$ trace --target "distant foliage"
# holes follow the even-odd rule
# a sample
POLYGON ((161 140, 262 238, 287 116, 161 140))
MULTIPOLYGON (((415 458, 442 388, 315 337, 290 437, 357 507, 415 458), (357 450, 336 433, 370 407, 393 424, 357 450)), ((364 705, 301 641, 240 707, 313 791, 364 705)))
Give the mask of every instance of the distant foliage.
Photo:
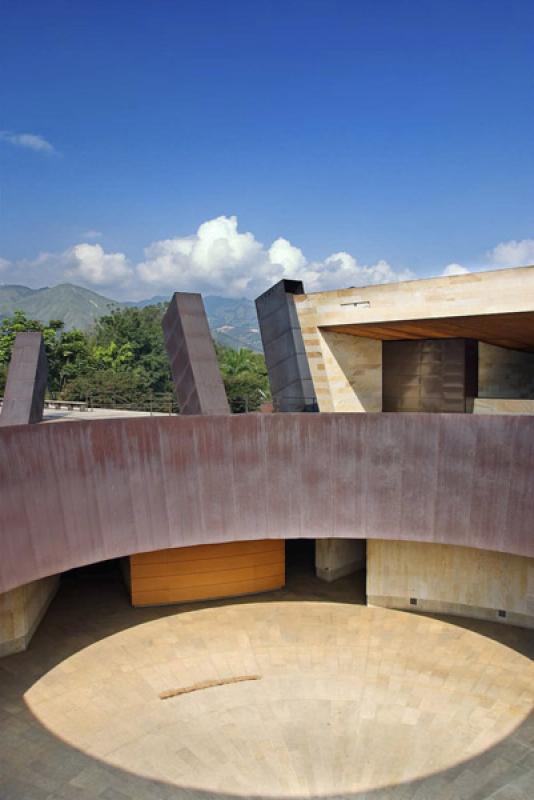
POLYGON ((265 361, 263 355, 244 348, 236 350, 219 345, 215 345, 228 399, 231 409, 235 413, 240 413, 257 410, 262 403, 270 398, 269 386, 265 361))
MULTIPOLYGON (((17 333, 21 331, 39 331, 43 333, 49 365, 49 388, 53 396, 71 400, 88 400, 95 405, 114 405, 165 411, 177 409, 161 325, 165 305, 155 305, 142 308, 120 309, 100 318, 89 332, 75 329, 65 332, 62 321, 52 320, 46 325, 28 318, 21 310, 16 312, 0 324, 0 394, 3 394, 11 350, 17 333)), ((216 351, 231 410, 236 413, 257 410, 262 402, 270 397, 264 356, 244 348, 237 350, 216 344, 216 351)))

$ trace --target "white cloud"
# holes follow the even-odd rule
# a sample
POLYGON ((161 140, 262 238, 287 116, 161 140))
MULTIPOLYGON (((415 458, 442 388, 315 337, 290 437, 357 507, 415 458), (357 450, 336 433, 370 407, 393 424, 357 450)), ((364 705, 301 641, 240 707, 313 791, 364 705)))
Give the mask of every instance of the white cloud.
POLYGON ((102 237, 102 232, 97 230, 91 229, 89 229, 81 234, 81 235, 84 240, 87 239, 97 239, 102 237))
MULTIPOLYGON (((307 292, 312 292, 414 279, 418 277, 408 269, 396 269, 383 259, 370 264, 361 263, 354 255, 344 251, 335 252, 322 260, 309 260, 300 248, 291 243, 287 238, 279 237, 267 246, 258 241, 252 232, 240 232, 236 216, 221 216, 202 223, 195 233, 156 241, 147 246, 142 260, 135 265, 123 252, 108 252, 98 243, 81 242, 61 253, 42 253, 34 260, 7 261, 0 259, 0 272, 3 283, 22 283, 32 286, 54 285, 66 280, 104 290, 111 296, 128 299, 141 298, 169 290, 190 291, 234 297, 245 296, 254 298, 282 278, 301 279, 307 292)), ((491 268, 534 262, 534 239, 499 243, 489 254, 491 268)), ((442 275, 459 275, 469 272, 468 268, 458 263, 450 263, 444 269, 442 275)), ((96 238, 98 231, 85 231, 84 239, 96 238)))
POLYGON ((243 294, 259 269, 263 268, 267 260, 261 245, 251 233, 238 233, 236 217, 219 217, 201 224, 195 235, 158 241, 151 244, 145 251, 145 259, 137 268, 141 281, 158 286, 182 287, 187 291, 195 288, 201 291, 225 291, 229 294, 243 294))
POLYGON ((489 252, 488 255, 492 265, 503 267, 520 266, 525 266, 534 264, 534 239, 524 239, 522 240, 512 240, 500 243, 489 252))
POLYGON ((45 154, 50 155, 57 152, 52 144, 40 135, 28 133, 16 133, 9 131, 0 131, 0 140, 16 146, 28 149, 45 154))
POLYGON ((100 244, 90 244, 84 243, 76 245, 61 256, 65 264, 64 276, 72 280, 76 280, 96 286, 103 286, 124 285, 132 275, 132 269, 123 253, 105 253, 100 244))
POLYGON ((255 296, 282 278, 297 278, 303 280, 306 290, 313 291, 367 283, 378 283, 406 279, 415 276, 408 270, 396 272, 384 260, 370 266, 361 265, 349 253, 337 253, 320 262, 309 262, 301 250, 284 238, 278 238, 266 249, 250 232, 239 233, 237 217, 220 217, 203 223, 193 235, 158 241, 146 248, 144 261, 137 266, 140 280, 155 287, 175 288, 186 291, 193 290, 234 296, 241 295, 255 296))
POLYGON ((298 275, 300 270, 304 269, 307 263, 306 259, 300 248, 293 246, 286 238, 278 238, 273 242, 268 251, 268 259, 271 264, 279 264, 290 279, 298 275))
POLYGON ((443 276, 452 276, 464 274, 471 272, 469 269, 457 263, 451 263, 445 267, 442 273, 443 276))

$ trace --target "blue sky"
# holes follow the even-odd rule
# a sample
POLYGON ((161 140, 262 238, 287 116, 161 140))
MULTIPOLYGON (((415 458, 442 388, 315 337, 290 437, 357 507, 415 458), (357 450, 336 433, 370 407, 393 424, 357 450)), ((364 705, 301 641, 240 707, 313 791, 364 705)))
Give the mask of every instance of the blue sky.
POLYGON ((101 0, 92 2, 4 0, 0 30, 0 281, 40 286, 68 279, 114 296, 149 296, 171 288, 253 296, 275 279, 300 274, 310 289, 440 273, 451 263, 470 269, 534 262, 534 3, 525 1, 324 1, 249 2, 101 0))

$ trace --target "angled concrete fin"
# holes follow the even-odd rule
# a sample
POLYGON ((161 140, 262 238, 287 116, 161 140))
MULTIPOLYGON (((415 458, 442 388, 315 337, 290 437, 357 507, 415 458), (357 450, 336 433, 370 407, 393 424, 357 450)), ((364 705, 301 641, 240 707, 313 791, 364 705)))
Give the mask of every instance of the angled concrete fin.
POLYGON ((200 294, 176 292, 172 297, 162 323, 166 347, 171 366, 171 371, 181 414, 228 414, 230 411, 202 298, 200 294))
POLYGON ((317 403, 300 327, 292 295, 305 293, 301 281, 283 279, 256 299, 256 307, 273 401, 274 411, 286 412, 317 411, 317 403))
POLYGON ((43 416, 44 403, 48 374, 48 364, 42 334, 38 332, 22 332, 17 334, 13 348, 4 395, 2 410, 0 417, 0 426, 5 426, 29 424, 40 422, 43 416))

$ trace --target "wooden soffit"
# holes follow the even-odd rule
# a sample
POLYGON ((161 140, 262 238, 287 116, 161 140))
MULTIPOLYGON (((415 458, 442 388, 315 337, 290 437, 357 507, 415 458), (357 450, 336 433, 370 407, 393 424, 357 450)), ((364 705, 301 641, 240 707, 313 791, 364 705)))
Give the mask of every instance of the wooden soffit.
POLYGON ((352 335, 381 340, 407 340, 437 338, 470 338, 506 348, 534 352, 534 312, 510 313, 452 317, 436 319, 421 319, 325 326, 321 329, 352 335))

